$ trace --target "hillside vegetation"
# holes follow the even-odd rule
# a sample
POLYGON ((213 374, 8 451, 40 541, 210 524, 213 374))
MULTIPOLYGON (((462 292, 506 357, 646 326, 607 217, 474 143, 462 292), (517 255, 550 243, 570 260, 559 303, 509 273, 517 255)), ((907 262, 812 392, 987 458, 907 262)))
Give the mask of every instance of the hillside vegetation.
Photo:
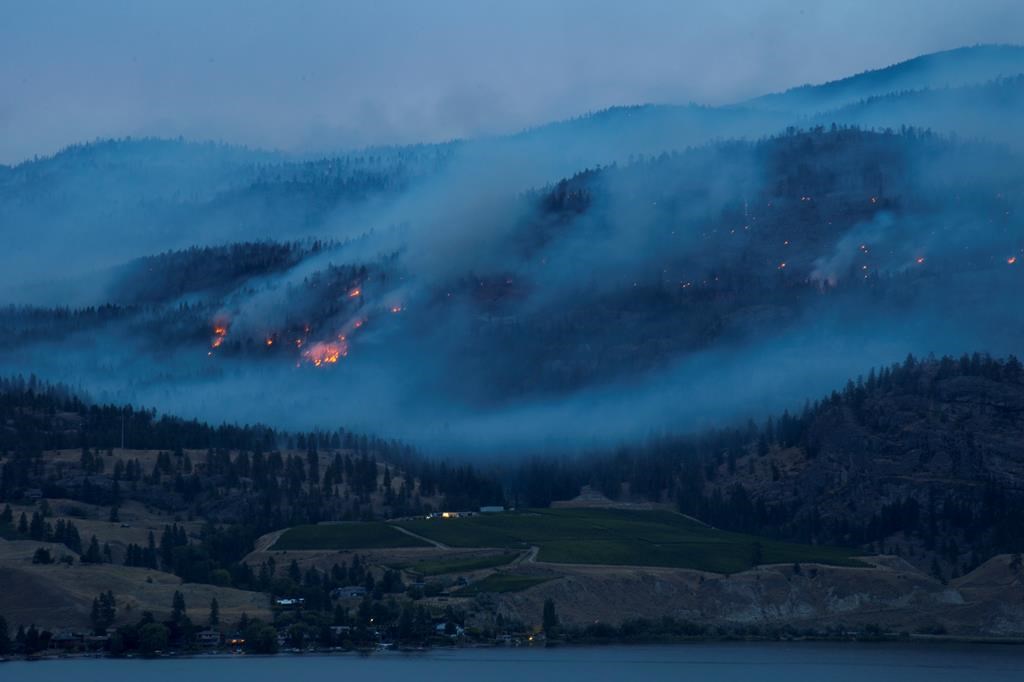
POLYGON ((804 546, 777 542, 718 530, 672 512, 601 509, 547 509, 499 514, 485 514, 467 518, 402 521, 399 526, 452 547, 505 547, 518 548, 539 547, 538 560, 543 562, 678 567, 725 573, 733 573, 764 563, 811 562, 841 565, 861 565, 852 558, 853 552, 836 548, 804 546))

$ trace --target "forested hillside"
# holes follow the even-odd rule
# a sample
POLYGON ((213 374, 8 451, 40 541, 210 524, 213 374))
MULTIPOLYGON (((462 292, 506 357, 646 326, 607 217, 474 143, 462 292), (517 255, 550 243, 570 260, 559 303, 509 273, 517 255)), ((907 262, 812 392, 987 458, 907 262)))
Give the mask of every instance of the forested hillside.
POLYGON ((654 439, 646 445, 622 447, 613 454, 530 462, 519 469, 515 495, 532 505, 575 496, 583 485, 593 486, 612 499, 669 502, 683 512, 717 526, 797 541, 850 546, 901 556, 947 579, 963 574, 996 554, 1024 550, 1018 531, 1024 520, 1024 368, 1015 357, 999 360, 976 354, 959 358, 915 359, 874 371, 796 412, 737 428, 718 430, 691 437, 654 439))

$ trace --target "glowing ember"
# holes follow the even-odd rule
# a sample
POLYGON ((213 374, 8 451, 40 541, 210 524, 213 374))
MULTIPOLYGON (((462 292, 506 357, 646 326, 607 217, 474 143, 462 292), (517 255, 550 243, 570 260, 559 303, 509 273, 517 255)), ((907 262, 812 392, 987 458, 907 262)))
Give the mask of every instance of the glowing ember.
POLYGON ((271 337, 269 337, 265 339, 265 345, 268 347, 273 346, 275 340, 271 337))
POLYGON ((1017 261, 1017 256, 1013 256, 1007 259, 1007 263, 1011 265, 1015 264, 1017 261))
POLYGON ((399 305, 392 305, 390 309, 391 314, 392 313, 398 313, 402 312, 403 308, 399 305))
POLYGON ((228 322, 225 320, 219 319, 214 322, 213 329, 214 338, 211 343, 211 349, 215 349, 221 346, 228 332, 228 322))
POLYGON ((785 269, 787 267, 787 263, 783 262, 779 264, 778 269, 781 270, 785 269))
POLYGON ((348 293, 348 298, 353 298, 357 297, 361 295, 361 289, 357 288, 355 288, 348 293))
POLYGON ((318 342, 309 347, 307 350, 303 351, 303 357, 310 363, 316 367, 320 367, 326 364, 336 364, 340 358, 347 356, 348 348, 344 342, 338 343, 318 342))
POLYGON ((916 263, 918 264, 922 264, 925 262, 925 258, 923 257, 920 257, 916 258, 916 263))
POLYGON ((357 320, 354 324, 354 328, 358 329, 359 328, 363 326, 364 321, 362 320, 357 320))

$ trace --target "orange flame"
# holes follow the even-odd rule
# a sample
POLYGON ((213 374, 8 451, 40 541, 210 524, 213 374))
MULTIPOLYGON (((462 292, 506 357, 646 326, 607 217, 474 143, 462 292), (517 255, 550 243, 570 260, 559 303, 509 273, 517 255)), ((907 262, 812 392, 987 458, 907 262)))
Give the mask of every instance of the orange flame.
POLYGON ((925 262, 925 258, 923 257, 920 257, 916 258, 916 263, 918 264, 922 264, 925 262))
POLYGON ((227 319, 219 318, 213 322, 213 330, 214 338, 211 343, 211 348, 215 349, 221 346, 229 330, 227 319))
POLYGON ((320 367, 326 364, 334 364, 338 362, 339 358, 347 356, 348 350, 347 344, 343 343, 317 342, 303 352, 303 357, 310 363, 316 367, 320 367))
POLYGON ((1017 257, 1015 256, 1011 256, 1011 257, 1007 259, 1007 263, 1011 265, 1015 264, 1017 261, 1017 257))
POLYGON ((353 298, 357 297, 361 295, 361 289, 357 288, 351 290, 348 294, 348 298, 353 298))
POLYGON ((398 305, 392 305, 390 309, 391 314, 392 313, 399 313, 403 311, 403 310, 402 306, 398 305))

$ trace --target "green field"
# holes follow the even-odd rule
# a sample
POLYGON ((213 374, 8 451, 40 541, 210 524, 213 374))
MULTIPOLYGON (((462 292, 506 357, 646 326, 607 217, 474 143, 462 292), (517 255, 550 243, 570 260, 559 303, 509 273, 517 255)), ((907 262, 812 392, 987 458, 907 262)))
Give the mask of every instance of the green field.
POLYGON ((393 568, 411 571, 424 576, 433 576, 446 574, 479 570, 503 566, 515 560, 519 552, 506 552, 505 553, 480 557, 440 559, 435 558, 392 565, 393 568))
POLYGON ((418 519, 397 524, 415 533, 454 547, 502 547, 520 549, 535 545, 540 548, 538 560, 545 562, 679 567, 722 573, 735 573, 759 564, 803 562, 850 566, 864 565, 852 558, 854 550, 786 543, 714 529, 675 513, 664 511, 635 511, 604 509, 543 509, 454 519, 418 519))
POLYGON ((542 577, 504 573, 495 573, 460 590, 456 594, 460 596, 472 596, 483 593, 505 593, 521 591, 554 579, 550 577, 542 577))
POLYGON ((393 548, 430 546, 429 544, 412 537, 385 523, 370 522, 368 523, 348 523, 305 525, 290 528, 281 535, 271 548, 273 550, 337 550, 393 548))

